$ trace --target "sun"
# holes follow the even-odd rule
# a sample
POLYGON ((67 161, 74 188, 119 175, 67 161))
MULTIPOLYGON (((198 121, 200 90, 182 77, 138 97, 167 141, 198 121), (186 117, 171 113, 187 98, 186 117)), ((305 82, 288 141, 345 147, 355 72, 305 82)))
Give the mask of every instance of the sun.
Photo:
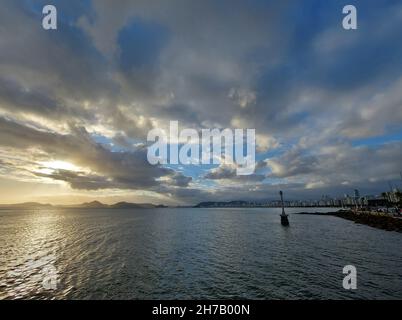
POLYGON ((53 161, 41 162, 41 164, 45 169, 58 170, 78 171, 79 171, 79 168, 73 164, 69 162, 59 160, 55 160, 53 161))

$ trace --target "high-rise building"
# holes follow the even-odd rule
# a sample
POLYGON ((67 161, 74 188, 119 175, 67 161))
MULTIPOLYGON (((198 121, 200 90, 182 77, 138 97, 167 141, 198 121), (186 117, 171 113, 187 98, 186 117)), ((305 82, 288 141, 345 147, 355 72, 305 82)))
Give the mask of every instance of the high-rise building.
POLYGON ((360 194, 358 190, 356 188, 354 191, 354 196, 355 200, 359 199, 360 198, 360 194))

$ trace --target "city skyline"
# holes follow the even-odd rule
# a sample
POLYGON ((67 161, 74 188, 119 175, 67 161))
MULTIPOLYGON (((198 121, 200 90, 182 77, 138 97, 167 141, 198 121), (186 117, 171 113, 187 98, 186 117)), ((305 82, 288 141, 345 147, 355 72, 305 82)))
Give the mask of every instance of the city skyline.
POLYGON ((377 195, 389 190, 389 182, 400 189, 402 149, 402 45, 399 39, 402 26, 402 4, 397 1, 352 1, 357 8, 358 30, 345 30, 342 25, 344 3, 315 1, 296 3, 289 1, 203 1, 198 3, 179 0, 152 4, 147 1, 125 2, 118 6, 105 0, 57 2, 58 30, 44 30, 42 26, 42 8, 48 1, 21 1, 4 1, 0 16, 0 204, 35 202, 58 204, 73 204, 98 200, 107 204, 121 201, 173 205, 192 205, 203 201, 262 200, 284 191, 287 198, 314 199, 326 194, 336 197, 357 189, 363 194, 377 195), (154 128, 166 129, 171 121, 178 121, 180 126, 197 130, 217 128, 256 129, 256 171, 250 175, 238 177, 235 164, 215 165, 151 165, 147 160, 147 133, 154 128))

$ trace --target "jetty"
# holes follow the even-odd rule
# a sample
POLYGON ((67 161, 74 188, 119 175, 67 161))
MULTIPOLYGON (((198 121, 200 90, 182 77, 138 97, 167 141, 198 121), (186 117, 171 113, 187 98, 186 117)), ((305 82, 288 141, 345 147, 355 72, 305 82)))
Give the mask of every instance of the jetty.
POLYGON ((395 217, 382 213, 366 211, 341 210, 333 212, 314 212, 316 213, 308 212, 299 212, 293 214, 298 214, 328 216, 333 216, 341 218, 355 222, 355 223, 367 225, 375 228, 384 230, 389 231, 393 231, 397 232, 402 233, 402 217, 395 217))

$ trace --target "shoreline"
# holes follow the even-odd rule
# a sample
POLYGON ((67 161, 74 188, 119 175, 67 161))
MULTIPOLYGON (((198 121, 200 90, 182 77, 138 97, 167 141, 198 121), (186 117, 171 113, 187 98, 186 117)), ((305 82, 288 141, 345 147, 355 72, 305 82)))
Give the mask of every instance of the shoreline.
POLYGON ((341 210, 333 212, 301 212, 293 213, 291 214, 308 215, 314 215, 333 216, 341 218, 355 222, 355 223, 367 225, 371 227, 387 231, 393 231, 397 232, 402 233, 402 218, 398 218, 381 214, 374 212, 368 212, 360 211, 356 212, 348 210, 341 210))

